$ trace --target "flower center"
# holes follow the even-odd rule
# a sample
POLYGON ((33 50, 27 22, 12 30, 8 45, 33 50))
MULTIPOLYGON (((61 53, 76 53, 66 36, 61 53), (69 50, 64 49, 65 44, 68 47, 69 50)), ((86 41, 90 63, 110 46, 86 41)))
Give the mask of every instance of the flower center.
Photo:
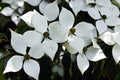
POLYGON ((87 47, 84 47, 83 50, 84 54, 87 50, 87 47))
POLYGON ((49 38, 50 35, 49 32, 44 32, 43 34, 44 38, 49 38))
POLYGON ((90 7, 95 7, 96 5, 96 3, 89 3, 88 5, 92 6, 90 7))
POLYGON ((29 60, 30 58, 30 56, 27 52, 24 56, 25 60, 29 60))
POLYGON ((106 15, 103 15, 102 18, 103 19, 105 20, 107 18, 106 15))
POLYGON ((74 34, 76 31, 76 29, 72 27, 70 30, 70 33, 74 34))

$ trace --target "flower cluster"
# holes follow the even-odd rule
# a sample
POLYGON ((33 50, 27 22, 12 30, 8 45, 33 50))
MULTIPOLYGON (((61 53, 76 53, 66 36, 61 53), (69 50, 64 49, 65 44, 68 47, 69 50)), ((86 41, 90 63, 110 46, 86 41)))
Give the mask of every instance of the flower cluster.
MULTIPOLYGON (((62 48, 63 55, 65 51, 68 51, 71 55, 78 54, 76 58, 77 64, 78 67, 82 74, 88 69, 90 64, 89 60, 94 62, 107 58, 98 42, 96 41, 100 40, 104 42, 105 44, 109 45, 113 45, 112 52, 113 57, 116 63, 119 63, 120 59, 120 53, 119 55, 120 49, 120 17, 119 19, 120 12, 119 8, 115 5, 109 0, 65 0, 63 4, 68 4, 69 8, 67 8, 63 5, 64 6, 59 6, 62 2, 62 0, 58 1, 58 0, 53 1, 41 0, 29 0, 3 0, 4 3, 6 3, 10 4, 10 7, 6 7, 0 12, 3 14, 7 16, 11 16, 13 21, 17 24, 18 24, 20 19, 26 23, 26 24, 31 27, 35 29, 26 31, 24 34, 19 34, 14 31, 11 30, 11 44, 12 48, 19 54, 11 57, 7 63, 6 67, 3 73, 14 72, 20 71, 23 66, 25 73, 34 78, 37 80, 39 79, 40 70, 40 66, 38 61, 37 60, 41 58, 44 54, 48 55, 51 59, 53 61, 56 54, 59 48, 59 45, 61 45, 63 49, 62 48), (85 12, 89 14, 87 15, 95 21, 93 23, 84 21, 83 20, 76 22, 76 18, 78 18, 78 15, 81 16, 79 13, 85 12), (24 9, 24 6, 25 2, 26 2, 32 6, 38 6, 39 10, 39 11, 35 9, 22 14, 21 9, 21 8, 24 9), (20 8, 20 16, 18 13, 14 13, 15 10, 19 10, 20 8)), ((116 1, 120 4, 119 0, 116 1)))

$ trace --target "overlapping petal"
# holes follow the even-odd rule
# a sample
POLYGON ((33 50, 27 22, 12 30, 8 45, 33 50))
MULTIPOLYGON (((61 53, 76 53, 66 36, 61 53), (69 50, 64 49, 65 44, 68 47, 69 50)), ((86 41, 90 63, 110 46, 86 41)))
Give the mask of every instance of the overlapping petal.
POLYGON ((49 27, 50 38, 53 38, 51 39, 59 43, 64 42, 68 39, 67 38, 69 31, 65 29, 65 27, 59 24, 61 23, 58 22, 54 22, 50 24, 49 27))
POLYGON ((95 28, 92 24, 85 22, 81 22, 79 23, 75 26, 76 30, 75 35, 76 33, 76 35, 81 37, 90 36, 89 34, 91 31, 91 30, 95 28))
POLYGON ((96 27, 98 31, 99 35, 100 35, 106 31, 107 31, 108 27, 107 26, 103 20, 99 20, 97 21, 96 22, 96 27))
POLYGON ((94 8, 90 8, 88 9, 88 13, 93 19, 97 20, 95 19, 100 19, 101 17, 99 12, 98 9, 94 8))
POLYGON ((26 24, 32 27, 33 27, 32 23, 31 20, 32 22, 32 17, 34 13, 35 12, 37 11, 30 11, 26 13, 19 17, 26 23, 26 24))
POLYGON ((43 38, 43 35, 35 31, 26 31, 23 35, 24 40, 26 41, 26 45, 29 47, 30 47, 41 42, 43 38))
POLYGON ((95 48, 91 46, 91 47, 88 48, 86 53, 85 53, 87 58, 92 61, 98 61, 102 59, 105 59, 106 57, 103 52, 101 48, 95 48))
POLYGON ((71 35, 68 37, 69 46, 70 46, 78 52, 81 53, 83 52, 84 44, 84 40, 81 38, 77 36, 71 35))
POLYGON ((101 6, 106 6, 110 7, 112 5, 110 0, 96 0, 96 3, 101 6))
POLYGON ((44 44, 49 47, 47 48, 51 50, 47 50, 45 51, 48 56, 53 60, 58 49, 58 45, 55 41, 47 39, 46 38, 43 42, 43 44, 44 44))
POLYGON ((106 32, 100 36, 100 39, 104 41, 106 44, 110 45, 114 45, 116 43, 114 39, 113 33, 109 32, 106 32))
POLYGON ((49 49, 47 46, 41 43, 39 43, 37 44, 32 46, 28 54, 32 57, 36 59, 39 59, 40 58, 45 54, 46 50, 50 50, 49 49), (48 48, 48 49, 47 49, 47 48, 48 48))
POLYGON ((106 24, 110 26, 115 26, 120 24, 120 18, 118 17, 109 17, 111 18, 107 18, 105 21, 106 24))
POLYGON ((48 25, 47 20, 46 18, 37 12, 32 16, 32 22, 33 26, 35 29, 36 30, 42 33, 46 32, 47 30, 48 25))

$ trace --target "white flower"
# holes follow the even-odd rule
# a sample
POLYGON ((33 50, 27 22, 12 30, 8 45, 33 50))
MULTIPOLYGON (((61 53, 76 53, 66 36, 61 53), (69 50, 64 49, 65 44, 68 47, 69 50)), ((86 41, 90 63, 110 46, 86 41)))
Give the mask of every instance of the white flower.
MULTIPOLYGON (((45 53, 50 57, 53 61, 53 59, 58 48, 57 42, 55 42, 55 41, 48 39, 52 37, 48 36, 50 35, 48 28, 48 23, 46 17, 40 14, 36 11, 34 10, 35 11, 30 11, 20 17, 27 23, 27 24, 36 29, 34 30, 39 33, 42 37, 41 39, 43 40, 42 43, 51 48, 51 52, 45 53)), ((46 49, 47 51, 47 48, 46 49)))
POLYGON ((97 34, 95 27, 90 33, 91 40, 92 44, 93 45, 85 49, 87 50, 85 52, 84 50, 85 54, 84 53, 80 54, 78 54, 77 59, 77 63, 78 67, 82 73, 83 74, 89 67, 89 61, 88 60, 96 62, 97 61, 102 60, 100 59, 105 59, 106 57, 103 52, 99 45, 98 46, 96 38, 97 34))
POLYGON ((78 67, 80 70, 82 74, 87 70, 89 66, 89 61, 87 60, 96 61, 106 58, 106 57, 103 52, 102 50, 97 43, 95 39, 95 35, 94 37, 95 33, 97 35, 97 31, 96 33, 94 32, 92 33, 92 30, 96 28, 91 24, 86 22, 81 22, 76 25, 73 28, 74 21, 74 17, 72 13, 68 10, 64 8, 63 7, 60 13, 59 20, 59 21, 54 22, 49 25, 49 27, 50 37, 54 40, 59 43, 64 43, 64 45, 71 54, 74 54, 78 52, 79 53, 77 57, 77 63, 78 67), (89 48, 88 49, 86 53, 85 54, 84 56, 83 49, 84 47, 90 45, 88 44, 93 43, 93 46, 89 48), (94 35, 89 34, 91 33, 94 34, 94 35))
POLYGON ((22 55, 15 55, 11 57, 7 63, 6 67, 3 73, 6 74, 4 73, 11 72, 16 72, 20 70, 21 70, 22 66, 23 68, 25 72, 25 73, 34 78, 37 80, 38 80, 40 71, 40 67, 38 62, 30 58, 32 57, 36 59, 40 58, 44 55, 41 50, 40 48, 43 48, 43 50, 45 46, 43 44, 39 44, 39 45, 38 47, 38 43, 40 43, 41 39, 39 34, 33 31, 28 31, 26 32, 22 35, 15 32, 11 31, 11 36, 12 34, 11 40, 11 44, 14 50, 20 54, 22 55), (27 53, 27 47, 30 47, 30 49, 27 53), (33 36, 30 36, 31 35, 33 36))
POLYGON ((109 31, 107 31, 100 36, 101 40, 102 40, 108 45, 113 45, 112 52, 113 57, 117 65, 119 63, 120 59, 120 53, 119 55, 120 47, 120 33, 119 29, 120 31, 120 26, 115 26, 114 31, 115 32, 111 31, 113 32, 109 31))

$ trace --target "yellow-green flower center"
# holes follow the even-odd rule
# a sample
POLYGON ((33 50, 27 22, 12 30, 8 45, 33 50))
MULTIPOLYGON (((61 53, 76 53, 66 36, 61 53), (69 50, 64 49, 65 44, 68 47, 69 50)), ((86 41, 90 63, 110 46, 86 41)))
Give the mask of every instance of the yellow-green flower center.
POLYGON ((72 27, 70 30, 70 33, 74 34, 76 31, 76 29, 72 27))
POLYGON ((43 34, 44 38, 49 38, 50 35, 49 32, 44 32, 43 34))
POLYGON ((24 55, 25 60, 29 60, 30 59, 30 55, 28 53, 24 55))
POLYGON ((102 15, 102 19, 106 20, 105 19, 107 18, 106 15, 102 15))

